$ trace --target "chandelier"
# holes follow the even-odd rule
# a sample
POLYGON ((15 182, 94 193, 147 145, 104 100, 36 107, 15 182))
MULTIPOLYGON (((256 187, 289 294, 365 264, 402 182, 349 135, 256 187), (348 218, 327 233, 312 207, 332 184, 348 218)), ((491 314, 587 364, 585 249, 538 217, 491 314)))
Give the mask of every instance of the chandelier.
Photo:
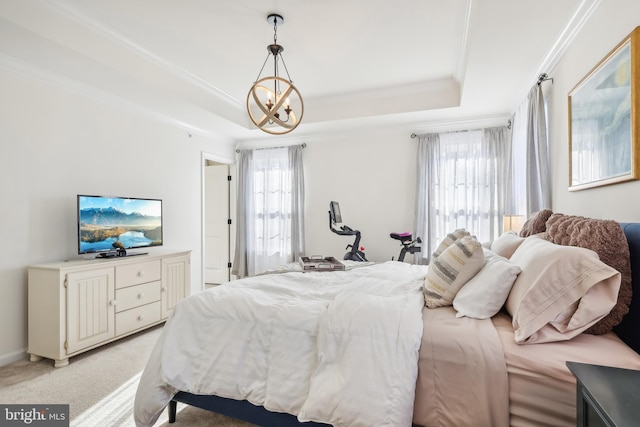
POLYGON ((278 135, 290 132, 297 127, 303 117, 304 107, 301 95, 291 80, 282 55, 284 48, 277 43, 277 26, 284 24, 284 18, 277 14, 269 14, 266 21, 274 26, 274 36, 273 43, 267 46, 268 54, 255 82, 252 86, 247 96, 247 111, 252 122, 261 130, 268 133, 278 135), (260 78, 267 62, 272 55, 274 71, 272 76, 260 78), (280 61, 284 68, 287 78, 280 76, 279 67, 280 61))

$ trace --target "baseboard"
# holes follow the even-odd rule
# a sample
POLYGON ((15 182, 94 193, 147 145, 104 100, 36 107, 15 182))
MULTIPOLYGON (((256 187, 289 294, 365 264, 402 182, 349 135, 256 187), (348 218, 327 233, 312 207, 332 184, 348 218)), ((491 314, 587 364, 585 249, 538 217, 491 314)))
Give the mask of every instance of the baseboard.
POLYGON ((28 355, 26 351, 26 349, 24 349, 24 350, 4 355, 0 355, 0 367, 8 365, 17 361, 24 360, 28 360, 28 355))

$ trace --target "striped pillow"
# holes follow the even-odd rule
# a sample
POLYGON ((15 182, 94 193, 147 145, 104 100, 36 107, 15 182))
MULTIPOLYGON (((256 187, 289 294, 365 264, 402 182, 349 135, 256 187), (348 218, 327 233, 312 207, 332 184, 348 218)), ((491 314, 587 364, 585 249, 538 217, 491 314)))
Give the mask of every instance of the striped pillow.
POLYGON ((484 256, 482 246, 474 236, 465 236, 458 239, 443 251, 441 255, 434 259, 429 265, 423 289, 425 305, 430 308, 452 305, 455 296, 465 283, 475 276, 482 267, 484 262, 484 256))
POLYGON ((432 259, 436 259, 438 257, 451 245, 457 240, 463 237, 471 235, 470 233, 463 228, 455 230, 454 232, 448 234, 440 243, 432 255, 432 259))

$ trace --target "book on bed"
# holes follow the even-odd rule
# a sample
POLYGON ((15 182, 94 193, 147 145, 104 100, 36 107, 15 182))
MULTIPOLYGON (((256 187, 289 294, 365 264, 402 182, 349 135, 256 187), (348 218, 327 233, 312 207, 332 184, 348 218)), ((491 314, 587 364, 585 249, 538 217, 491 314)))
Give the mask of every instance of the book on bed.
POLYGON ((299 263, 303 271, 303 272, 314 271, 345 271, 345 265, 334 257, 330 257, 316 256, 307 257, 301 256, 303 257, 299 257, 299 263))

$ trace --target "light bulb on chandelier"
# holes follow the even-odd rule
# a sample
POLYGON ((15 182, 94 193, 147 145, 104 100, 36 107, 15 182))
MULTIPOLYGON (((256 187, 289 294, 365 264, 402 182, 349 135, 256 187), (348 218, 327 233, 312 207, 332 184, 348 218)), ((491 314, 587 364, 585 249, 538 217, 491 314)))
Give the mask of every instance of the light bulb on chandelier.
POLYGON ((247 111, 252 122, 259 128, 265 132, 276 135, 289 133, 298 126, 303 116, 304 106, 301 95, 291 80, 282 55, 284 48, 277 43, 277 26, 285 21, 281 15, 270 14, 266 21, 274 25, 274 43, 267 46, 268 54, 257 78, 247 96, 247 111), (266 64, 271 56, 273 56, 274 71, 273 76, 260 78, 266 64), (279 62, 281 61, 287 76, 287 80, 279 75, 279 62))

